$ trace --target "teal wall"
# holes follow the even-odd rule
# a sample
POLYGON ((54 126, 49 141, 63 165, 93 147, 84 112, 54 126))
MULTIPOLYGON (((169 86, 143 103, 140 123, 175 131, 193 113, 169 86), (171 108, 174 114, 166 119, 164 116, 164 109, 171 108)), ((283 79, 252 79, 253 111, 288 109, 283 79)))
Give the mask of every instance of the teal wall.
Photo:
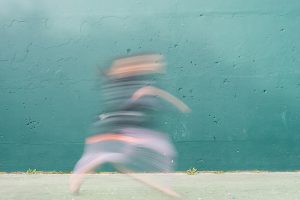
POLYGON ((168 62, 168 74, 165 81, 165 88, 185 101, 194 111, 188 115, 176 115, 165 119, 164 126, 172 136, 179 153, 178 171, 194 167, 204 170, 300 170, 300 2, 296 0, 254 0, 250 1, 234 0, 192 0, 188 1, 162 0, 143 1, 139 0, 83 1, 37 1, 0 1, 0 171, 14 171, 32 168, 40 170, 71 170, 82 151, 84 138, 93 115, 102 109, 99 103, 100 94, 97 83, 97 68, 107 66, 116 57, 145 52, 156 52, 164 54, 168 62))

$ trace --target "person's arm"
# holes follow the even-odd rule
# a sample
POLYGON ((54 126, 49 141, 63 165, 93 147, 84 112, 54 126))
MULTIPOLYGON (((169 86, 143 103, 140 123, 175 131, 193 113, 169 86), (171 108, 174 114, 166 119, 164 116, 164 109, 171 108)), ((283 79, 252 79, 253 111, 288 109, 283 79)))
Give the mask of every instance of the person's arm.
POLYGON ((179 109, 180 111, 185 112, 190 112, 191 110, 187 105, 180 100, 174 96, 167 92, 162 90, 155 87, 150 86, 146 86, 137 90, 132 96, 131 99, 136 100, 137 100, 143 96, 157 96, 169 102, 179 109))

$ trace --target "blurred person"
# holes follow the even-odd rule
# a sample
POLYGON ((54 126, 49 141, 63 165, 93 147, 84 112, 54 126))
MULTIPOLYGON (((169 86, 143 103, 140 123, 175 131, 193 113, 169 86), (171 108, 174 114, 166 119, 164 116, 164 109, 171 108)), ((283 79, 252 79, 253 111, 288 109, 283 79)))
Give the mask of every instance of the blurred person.
POLYGON ((97 118, 92 127, 92 131, 91 136, 87 137, 85 141, 85 147, 83 155, 76 165, 71 176, 70 183, 70 189, 72 193, 78 193, 84 177, 88 173, 92 173, 104 163, 111 163, 119 171, 125 173, 142 182, 164 193, 173 197, 180 197, 169 184, 156 180, 152 180, 143 176, 139 176, 139 172, 158 172, 167 173, 172 172, 176 153, 175 149, 171 141, 167 135, 155 129, 155 120, 164 108, 162 102, 164 100, 170 103, 183 112, 189 112, 190 110, 184 103, 165 91, 156 87, 155 76, 165 72, 165 66, 163 56, 156 54, 147 54, 118 59, 113 62, 111 67, 104 72, 102 87, 102 93, 104 98, 102 103, 104 110, 97 118))

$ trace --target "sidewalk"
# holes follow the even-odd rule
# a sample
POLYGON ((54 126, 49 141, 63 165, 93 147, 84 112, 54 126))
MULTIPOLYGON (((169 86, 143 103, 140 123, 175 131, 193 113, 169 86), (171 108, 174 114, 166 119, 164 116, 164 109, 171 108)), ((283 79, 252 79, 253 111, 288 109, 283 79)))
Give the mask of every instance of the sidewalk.
MULTIPOLYGON (((56 200, 120 200, 148 200, 171 199, 162 194, 136 181, 125 175, 119 174, 97 174, 88 176, 83 186, 79 196, 74 196, 68 193, 68 174, 0 174, 0 200, 47 200, 51 199, 56 200)), ((196 175, 189 175, 181 173, 175 174, 172 179, 174 183, 174 187, 182 196, 182 200, 300 200, 300 172, 273 173, 261 172, 256 173, 252 172, 240 172, 238 173, 200 173, 196 175)), ((153 174, 159 178, 160 174, 153 174)))

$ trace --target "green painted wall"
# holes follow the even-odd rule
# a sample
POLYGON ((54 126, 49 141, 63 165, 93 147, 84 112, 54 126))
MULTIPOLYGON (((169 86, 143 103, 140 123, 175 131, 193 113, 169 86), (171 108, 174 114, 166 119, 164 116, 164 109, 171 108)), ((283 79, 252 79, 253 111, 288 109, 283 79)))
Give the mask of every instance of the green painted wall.
POLYGON ((100 97, 97 85, 97 67, 109 65, 111 60, 115 57, 144 52, 159 52, 166 56, 169 66, 165 86, 169 91, 183 99, 194 111, 188 115, 176 115, 165 120, 164 127, 172 136, 179 152, 179 170, 194 167, 205 170, 300 170, 300 1, 258 0, 247 1, 235 0, 143 1, 139 0, 83 1, 19 1, 0 1, 0 171, 13 171, 34 168, 41 170, 71 170, 82 151, 82 143, 92 117, 101 107, 98 102, 100 97))

